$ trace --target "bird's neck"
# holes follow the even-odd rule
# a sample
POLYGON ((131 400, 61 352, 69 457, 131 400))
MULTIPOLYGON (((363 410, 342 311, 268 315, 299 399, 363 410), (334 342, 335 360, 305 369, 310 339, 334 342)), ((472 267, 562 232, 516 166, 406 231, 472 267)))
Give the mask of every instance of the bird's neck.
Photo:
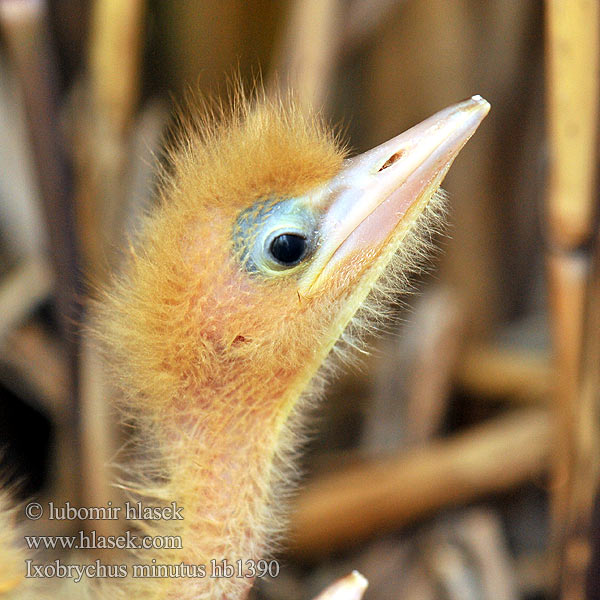
POLYGON ((233 600, 244 597, 252 584, 252 567, 269 553, 269 541, 282 523, 280 492, 288 478, 281 471, 282 458, 295 446, 294 436, 287 425, 288 415, 299 394, 298 376, 280 373, 250 381, 246 377, 234 384, 191 387, 163 413, 161 430, 163 451, 168 462, 171 482, 168 494, 183 510, 184 521, 175 525, 182 538, 183 549, 164 553, 159 559, 168 563, 202 565, 206 567, 206 579, 180 580, 176 586, 178 598, 185 598, 181 584, 189 590, 189 597, 233 600), (210 577, 226 573, 214 572, 225 561, 235 569, 234 577, 210 577))

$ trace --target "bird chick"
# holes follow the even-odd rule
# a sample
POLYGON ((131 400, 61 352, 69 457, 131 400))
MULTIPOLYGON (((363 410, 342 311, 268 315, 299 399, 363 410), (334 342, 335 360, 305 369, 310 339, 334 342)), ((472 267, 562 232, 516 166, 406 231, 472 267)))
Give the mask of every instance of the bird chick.
POLYGON ((146 504, 177 503, 184 515, 183 521, 139 522, 137 527, 151 535, 181 535, 183 549, 139 550, 132 561, 164 565, 209 565, 212 560, 242 561, 248 578, 139 578, 101 582, 91 597, 234 600, 245 597, 252 583, 251 562, 269 555, 285 520, 282 508, 294 479, 293 456, 301 436, 302 415, 320 388, 318 373, 359 308, 369 306, 377 317, 376 303, 365 302, 391 267, 396 283, 404 269, 413 265, 418 231, 428 233, 423 220, 436 212, 437 190, 453 160, 489 110, 488 102, 476 96, 437 114, 407 132, 362 155, 349 159, 338 139, 313 115, 305 115, 291 100, 238 99, 230 116, 213 124, 204 120, 185 124, 182 140, 171 153, 172 169, 163 182, 157 209, 146 218, 129 260, 97 305, 95 330, 106 351, 113 377, 121 391, 123 414, 136 420, 140 432, 140 475, 127 485, 146 504))

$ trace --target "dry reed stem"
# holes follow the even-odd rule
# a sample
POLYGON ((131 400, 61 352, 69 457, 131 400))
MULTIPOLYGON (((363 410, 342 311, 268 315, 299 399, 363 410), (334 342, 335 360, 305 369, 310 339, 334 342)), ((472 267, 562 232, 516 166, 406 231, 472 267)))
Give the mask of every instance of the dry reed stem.
POLYGON ((558 563, 562 598, 578 598, 583 596, 584 575, 589 547, 587 539, 591 508, 580 503, 581 488, 586 489, 585 497, 590 495, 590 472, 595 472, 600 455, 595 438, 599 431, 590 432, 587 420, 595 416, 595 408, 582 400, 583 355, 585 332, 586 295, 588 291, 591 259, 584 246, 589 243, 593 230, 596 192, 597 132, 599 91, 598 78, 600 42, 600 5, 592 0, 547 0, 548 131, 550 148, 550 168, 548 196, 548 230, 551 248, 547 261, 556 374, 555 413, 557 428, 554 463, 553 526, 553 554, 558 563), (583 511, 573 520, 574 508, 583 511))
MULTIPOLYGON (((129 139, 139 96, 141 61, 144 28, 145 0, 96 0, 93 5, 89 54, 90 98, 85 108, 87 118, 80 118, 80 141, 85 142, 78 160, 78 193, 81 240, 86 242, 87 266, 89 277, 97 284, 105 278, 114 247, 122 245, 123 229, 123 206, 125 199, 124 185, 129 164, 129 139)), ((87 479, 82 489, 87 506, 103 506, 112 495, 110 489, 108 463, 114 452, 115 442, 111 433, 115 428, 106 407, 106 399, 110 394, 105 381, 102 364, 92 344, 84 343, 82 350, 81 379, 82 460, 87 479)), ((102 535, 116 534, 115 522, 105 521, 95 525, 102 535)))
POLYGON ((517 411, 446 440, 436 441, 422 448, 387 458, 365 462, 316 480, 300 495, 292 519, 292 534, 290 538, 293 552, 299 555, 314 556, 360 541, 380 531, 394 529, 450 504, 469 501, 490 493, 508 489, 542 473, 547 465, 551 439, 551 428, 546 411, 537 409, 517 411))
POLYGON ((595 493, 597 495, 600 472, 600 339, 598 333, 600 329, 600 253, 597 253, 595 265, 587 295, 585 324, 583 334, 583 342, 579 394, 572 424, 574 435, 572 440, 573 458, 565 527, 565 535, 563 556, 562 589, 563 598, 581 598, 586 587, 586 578, 591 577, 593 586, 597 589, 597 565, 590 567, 590 563, 594 550, 597 555, 600 540, 593 538, 590 530, 595 493))
POLYGON ((327 96, 341 41, 341 5, 339 0, 296 0, 292 5, 284 36, 275 55, 272 81, 270 85, 294 90, 297 98, 302 104, 319 108, 327 102, 327 96))
POLYGON ((550 176, 548 202, 548 225, 552 243, 565 248, 573 248, 587 242, 592 231, 595 206, 596 151, 598 123, 598 70, 600 66, 600 4, 595 0, 547 0, 547 68, 548 90, 548 134, 550 146, 550 176))
POLYGON ((140 83, 141 55, 144 27, 143 22, 146 7, 144 0, 96 0, 93 6, 90 48, 90 69, 92 92, 94 106, 103 125, 107 126, 118 135, 126 133, 131 123, 138 101, 140 83))
POLYGON ((37 324, 31 323, 12 331, 5 339, 2 350, 2 361, 18 374, 22 380, 26 382, 30 390, 50 414, 58 415, 64 418, 67 407, 67 402, 69 386, 69 375, 67 362, 60 344, 37 324))
POLYGON ((552 390, 553 373, 548 356, 541 352, 511 348, 505 348, 490 344, 473 343, 464 352, 457 370, 456 383, 469 393, 481 399, 500 399, 519 404, 544 404, 548 403, 552 390))
POLYGON ((45 260, 40 257, 28 259, 24 264, 20 265, 7 274, 0 282, 0 343, 17 326, 24 322, 30 315, 33 310, 50 295, 54 285, 53 273, 45 260))

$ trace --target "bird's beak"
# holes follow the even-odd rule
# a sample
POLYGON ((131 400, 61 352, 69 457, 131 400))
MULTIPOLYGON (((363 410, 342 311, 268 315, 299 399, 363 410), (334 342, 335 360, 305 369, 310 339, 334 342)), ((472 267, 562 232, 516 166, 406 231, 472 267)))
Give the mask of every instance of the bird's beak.
POLYGON ((475 131, 490 109, 489 103, 478 95, 443 110, 404 133, 365 153, 345 161, 342 171, 320 191, 315 201, 326 207, 320 226, 320 243, 312 263, 301 279, 299 293, 305 297, 313 295, 352 254, 362 250, 376 256, 392 239, 400 240, 395 234, 410 225, 432 197, 458 153, 475 131))

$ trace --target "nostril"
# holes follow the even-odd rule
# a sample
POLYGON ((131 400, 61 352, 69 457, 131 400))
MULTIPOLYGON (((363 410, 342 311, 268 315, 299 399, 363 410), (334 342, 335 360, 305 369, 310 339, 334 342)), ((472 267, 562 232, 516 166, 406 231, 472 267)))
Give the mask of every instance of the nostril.
POLYGON ((399 150, 388 159, 382 166, 379 170, 378 172, 379 172, 389 167, 397 161, 403 156, 404 152, 404 150, 399 150))

